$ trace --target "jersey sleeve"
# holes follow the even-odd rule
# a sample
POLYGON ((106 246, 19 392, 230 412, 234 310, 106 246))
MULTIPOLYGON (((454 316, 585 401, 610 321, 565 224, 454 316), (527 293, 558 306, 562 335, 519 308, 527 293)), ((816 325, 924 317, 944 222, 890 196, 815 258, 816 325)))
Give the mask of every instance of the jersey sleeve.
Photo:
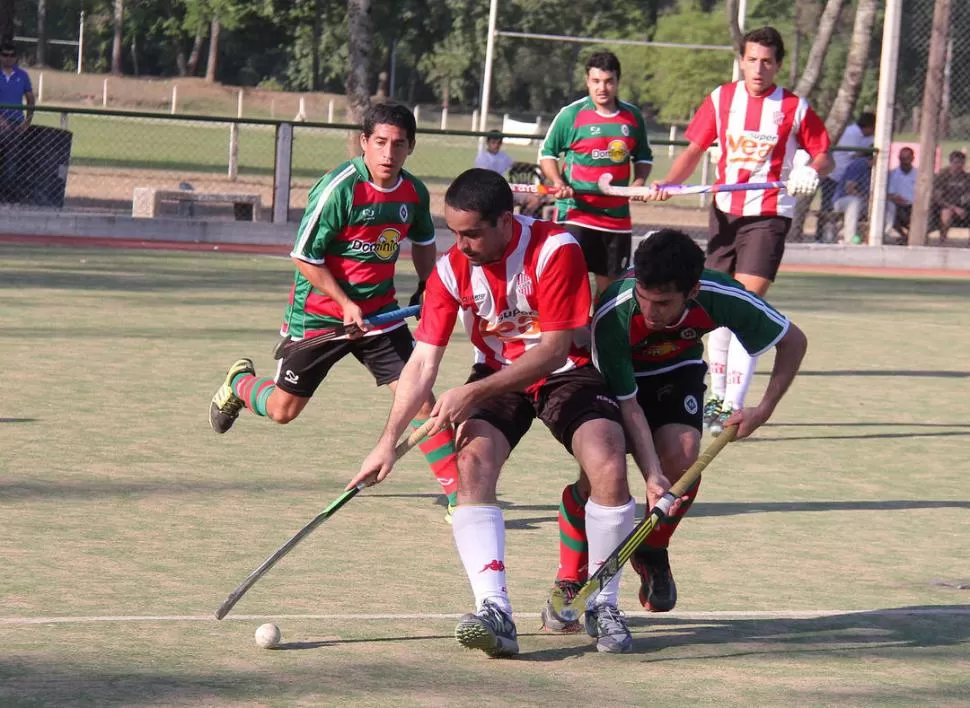
POLYGON ((750 356, 757 357, 769 350, 785 335, 790 325, 790 321, 760 297, 742 288, 734 287, 717 286, 707 292, 710 297, 710 313, 716 324, 731 329, 750 356))
POLYGON ((639 110, 634 110, 634 114, 637 121, 637 132, 636 136, 637 142, 637 147, 632 159, 636 163, 642 163, 653 164, 653 154, 646 129, 645 122, 642 115, 639 110))
POLYGON ((31 80, 29 74, 25 70, 24 75, 24 84, 23 89, 25 94, 28 93, 33 93, 33 89, 31 80))
POLYGON ((324 263, 327 246, 345 226, 348 220, 349 208, 345 190, 341 189, 342 182, 329 175, 318 182, 311 190, 306 208, 298 232, 295 244, 290 256, 318 266, 324 263))
POLYGON ((830 149, 830 138, 823 122, 811 107, 808 107, 800 124, 798 134, 798 143, 814 158, 830 149))
POLYGON ((459 303, 443 284, 440 273, 441 267, 447 267, 446 262, 448 254, 438 260, 438 264, 428 280, 424 296, 419 325, 414 335, 416 340, 430 345, 442 347, 447 345, 457 320, 459 303))
POLYGON ((562 243, 548 256, 541 273, 537 275, 537 294, 540 331, 559 331, 580 328, 588 324, 591 301, 591 297, 586 266, 580 246, 570 237, 568 242, 562 243))
POLYGON ((592 331, 592 361, 603 377, 610 392, 619 400, 629 399, 636 396, 638 389, 635 376, 629 337, 629 316, 628 307, 615 305, 615 298, 608 301, 604 298, 604 304, 593 318, 592 331))
POLYGON ((419 205, 415 215, 415 219, 408 232, 408 237, 415 245, 432 245, 435 241, 435 230, 430 209, 430 197, 426 186, 419 180, 415 179, 413 183, 419 198, 419 205))
POLYGON ((565 152, 570 143, 569 135, 571 127, 571 112, 569 115, 564 108, 555 117, 540 147, 538 157, 540 161, 544 159, 558 159, 561 153, 565 152))
POLYGON ((685 137, 692 143, 705 150, 711 146, 717 138, 717 131, 716 110, 712 96, 708 95, 690 122, 685 132, 685 137))

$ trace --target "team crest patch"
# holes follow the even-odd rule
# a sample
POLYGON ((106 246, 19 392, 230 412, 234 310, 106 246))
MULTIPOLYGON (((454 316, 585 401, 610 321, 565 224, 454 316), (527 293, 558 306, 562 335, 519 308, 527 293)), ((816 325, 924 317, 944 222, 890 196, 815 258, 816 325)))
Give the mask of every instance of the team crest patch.
POLYGON ((688 340, 696 339, 699 336, 696 330, 692 328, 687 328, 682 330, 680 334, 681 338, 688 340))
POLYGON ((781 111, 775 111, 773 114, 773 122, 778 126, 782 125, 785 119, 785 114, 781 111))
POLYGON ((695 415, 698 412, 699 408, 698 402, 695 396, 691 395, 687 395, 684 399, 684 408, 687 413, 691 415, 695 415))
POLYGON ((527 297, 533 294, 534 289, 532 280, 526 273, 521 273, 517 276, 515 288, 518 295, 523 297, 527 297))
POLYGON ((402 223, 407 223, 409 214, 408 205, 402 204, 399 211, 399 215, 402 223))
POLYGON ((625 136, 629 136, 630 134, 630 129, 628 125, 624 123, 621 127, 621 133, 625 136))

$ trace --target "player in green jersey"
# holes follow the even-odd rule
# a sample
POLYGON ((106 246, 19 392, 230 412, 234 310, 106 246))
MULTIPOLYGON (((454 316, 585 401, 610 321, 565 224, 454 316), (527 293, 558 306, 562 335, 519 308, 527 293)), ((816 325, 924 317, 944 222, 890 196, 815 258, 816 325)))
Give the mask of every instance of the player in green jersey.
MULTIPOLYGON (((782 314, 725 274, 704 268, 704 253, 687 234, 667 228, 646 238, 636 250, 633 269, 609 287, 598 302, 592 325, 594 363, 606 380, 608 389, 619 401, 628 447, 647 479, 648 506, 655 504, 661 493, 648 479, 660 470, 673 484, 698 457, 702 432, 702 409, 705 369, 701 336, 721 326, 730 328, 753 356, 775 348, 774 367, 760 404, 733 412, 726 425, 739 424, 738 439, 747 437, 768 420, 795 377, 807 348, 806 336, 782 314)), ((671 611, 676 603, 676 591, 666 549, 676 527, 697 494, 699 482, 683 498, 679 510, 652 532, 630 560, 641 579, 640 601, 649 611, 671 611)), ((560 568, 556 585, 574 591, 586 577, 585 503, 589 484, 582 478, 564 490, 560 510, 560 568)), ((549 604, 543 614, 544 626, 554 631, 576 631, 550 614, 549 604)))
MULTIPOLYGON (((369 328, 364 319, 398 308, 393 276, 402 240, 410 238, 412 258, 420 283, 410 302, 416 305, 436 260, 435 235, 426 186, 402 167, 415 146, 416 128, 414 115, 404 106, 381 102, 366 111, 360 141, 362 154, 326 174, 312 189, 291 256, 296 269, 281 333, 292 341, 310 338, 345 324, 350 333, 307 348, 284 349, 274 377, 257 377, 251 359, 239 359, 232 365, 210 404, 210 425, 216 433, 225 433, 234 423, 243 407, 283 425, 298 417, 333 365, 349 354, 367 367, 378 385, 388 385, 392 392, 415 343, 404 321, 369 328)), ((420 446, 448 498, 449 508, 455 504, 457 489, 454 436, 450 429, 431 437, 420 446)), ((420 408, 415 426, 431 415, 433 397, 420 408)))

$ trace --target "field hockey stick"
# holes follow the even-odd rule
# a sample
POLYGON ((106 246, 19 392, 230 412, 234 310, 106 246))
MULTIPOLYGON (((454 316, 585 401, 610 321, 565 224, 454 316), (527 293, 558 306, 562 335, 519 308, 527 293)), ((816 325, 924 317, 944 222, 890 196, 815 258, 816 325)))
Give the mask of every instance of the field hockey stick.
POLYGON ((509 185, 513 193, 519 193, 545 195, 554 195, 558 190, 555 188, 547 185, 539 184, 520 184, 510 183, 509 185))
POLYGON ((727 428, 700 454, 698 458, 670 488, 645 517, 608 557, 572 598, 568 598, 561 588, 556 587, 552 592, 550 600, 554 614, 565 621, 577 620, 586 607, 588 599, 607 585, 620 571, 640 544, 667 515, 674 502, 686 493, 699 478, 702 472, 724 447, 735 438, 737 431, 737 424, 727 428))
MULTIPOLYGON (((762 183, 719 184, 705 185, 664 185, 663 189, 671 196, 680 196, 701 194, 774 189, 784 189, 787 185, 782 180, 762 183)), ((631 187, 611 186, 612 176, 608 173, 600 176, 597 182, 597 186, 603 194, 614 196, 644 196, 655 194, 658 190, 652 186, 631 187)))
MULTIPOLYGON (((283 356, 313 348, 320 344, 345 335, 354 325, 339 325, 318 335, 294 341, 284 336, 274 349, 274 359, 280 360, 283 356)), ((381 314, 375 315, 365 320, 368 325, 375 326, 393 322, 420 315, 420 305, 415 305, 381 314)))
MULTIPOLYGON (((315 529, 330 517, 367 486, 366 482, 361 482, 357 486, 345 491, 271 555, 258 567, 236 588, 229 595, 215 613, 217 620, 223 619, 250 588, 281 559, 315 529)), ((421 427, 412 431, 408 437, 395 447, 395 460, 399 459, 422 440, 435 425, 434 419, 425 422, 421 427)))

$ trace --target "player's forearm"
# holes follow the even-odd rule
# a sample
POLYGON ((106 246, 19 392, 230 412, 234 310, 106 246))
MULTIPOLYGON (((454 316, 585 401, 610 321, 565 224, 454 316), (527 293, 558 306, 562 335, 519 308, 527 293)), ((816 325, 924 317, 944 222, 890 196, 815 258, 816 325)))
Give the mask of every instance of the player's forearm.
POLYGON ((635 397, 619 401, 620 410, 628 446, 632 449, 633 456, 645 480, 663 473, 661 465, 653 440, 651 430, 641 407, 635 397))
POLYGON ((665 184, 681 184, 692 175, 705 151, 693 142, 680 154, 676 157, 669 171, 662 181, 665 184))
POLYGON ((564 365, 568 357, 572 338, 572 329, 562 332, 553 332, 543 333, 543 341, 536 347, 527 351, 507 367, 483 379, 468 385, 474 389, 476 402, 511 391, 521 391, 564 365))
POLYGON ((650 175, 652 170, 652 164, 648 163, 636 163, 634 166, 634 178, 630 186, 642 186, 646 184, 646 182, 650 175))
POLYGON ((430 244, 426 245, 420 245, 416 244, 412 246, 412 261, 417 275, 420 282, 425 282, 430 276, 434 269, 436 260, 436 247, 434 241, 430 244))
POLYGON ((764 394, 759 406, 766 414, 765 419, 771 415, 796 376, 807 349, 807 339, 803 332, 795 325, 791 324, 786 334, 776 345, 774 365, 764 394))
POLYGON ((544 176, 554 185, 558 186, 565 184, 565 182, 560 171, 557 158, 544 157, 540 159, 539 164, 544 176))
POLYGON ((818 154, 810 161, 809 165, 818 173, 819 177, 823 177, 827 175, 833 170, 835 165, 834 161, 828 152, 818 154))
MULTIPOLYGON (((419 343, 403 369, 395 389, 393 401, 387 422, 381 437, 382 442, 395 444, 423 404, 429 400, 437 375, 441 356, 434 356, 425 349, 430 346, 419 343)), ((436 350, 440 348, 430 348, 436 350)))
POLYGON ((310 264, 297 258, 293 258, 296 267, 303 276, 310 282, 312 286, 343 307, 352 302, 348 295, 344 292, 334 276, 325 265, 310 264))

